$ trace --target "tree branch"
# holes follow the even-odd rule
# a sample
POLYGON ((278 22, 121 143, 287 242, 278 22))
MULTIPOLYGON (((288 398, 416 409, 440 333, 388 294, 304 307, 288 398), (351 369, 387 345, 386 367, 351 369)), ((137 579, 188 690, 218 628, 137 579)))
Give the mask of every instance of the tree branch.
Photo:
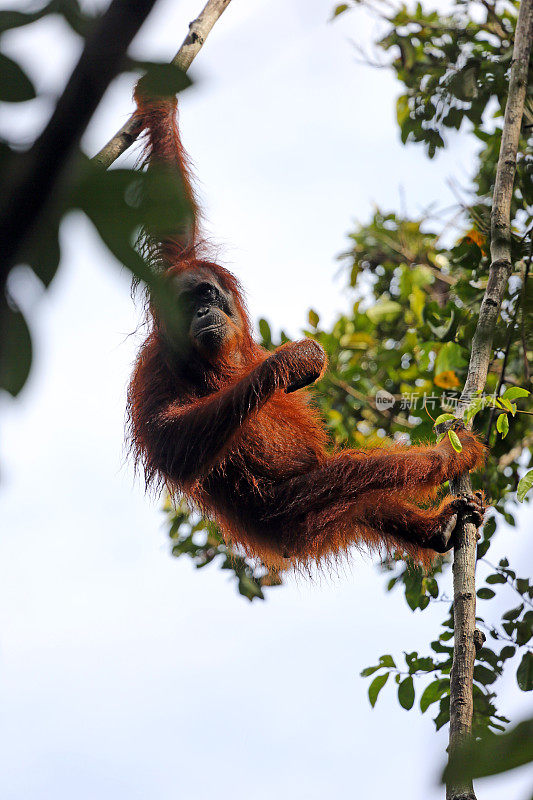
MULTIPOLYGON (((209 0, 200 14, 189 26, 189 32, 171 63, 177 66, 185 72, 189 67, 200 50, 213 26, 232 0, 209 0)), ((133 144, 140 132, 138 121, 133 114, 120 129, 98 153, 92 159, 106 169, 133 144)))
MULTIPOLYGON (((502 301, 512 269, 511 254, 511 205, 518 147, 527 83, 529 59, 533 35, 533 0, 522 0, 518 15, 506 108, 494 188, 491 218, 491 267, 472 345, 468 374, 458 410, 463 414, 474 393, 484 389, 488 370, 494 333, 502 301)), ((472 728, 475 613, 476 527, 469 523, 464 526, 454 548, 453 580, 454 584, 454 649, 450 693, 450 756, 469 736, 472 728)), ((464 800, 475 797, 472 786, 447 784, 446 800, 464 800)), ((452 486, 454 493, 472 491, 469 475, 464 473, 452 486)))
POLYGON ((10 175, 6 177, 3 192, 4 201, 0 206, 0 293, 4 286, 8 273, 27 236, 35 227, 39 217, 62 175, 75 148, 110 82, 120 70, 127 48, 154 5, 155 0, 113 0, 88 37, 79 60, 67 84, 45 129, 28 151, 16 158, 10 175))

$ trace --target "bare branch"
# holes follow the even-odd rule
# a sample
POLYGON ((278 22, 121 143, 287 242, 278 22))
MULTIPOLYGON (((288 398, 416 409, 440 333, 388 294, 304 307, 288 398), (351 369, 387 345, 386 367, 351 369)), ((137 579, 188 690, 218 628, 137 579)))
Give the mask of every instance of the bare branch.
MULTIPOLYGON (((209 0, 198 17, 190 23, 189 32, 171 63, 186 71, 200 50, 213 26, 232 0, 209 0)), ((99 152, 92 158, 103 167, 107 168, 134 143, 140 132, 137 120, 133 114, 120 129, 99 152)))
MULTIPOLYGON (((507 101, 494 189, 491 219, 491 264, 488 281, 473 340, 467 379, 461 398, 460 411, 464 412, 473 393, 484 389, 492 350, 493 337, 502 301, 512 269, 511 254, 511 204, 518 146, 526 92, 529 60, 533 35, 533 0, 522 0, 517 23, 507 101)), ((450 737, 449 756, 470 736, 473 710, 473 676, 475 653, 474 633, 475 629, 475 605, 476 527, 466 523, 454 547, 454 621, 455 633, 450 695, 450 737)), ((447 784, 447 800, 464 800, 475 797, 472 786, 447 784)), ((465 473, 451 487, 455 493, 472 491, 469 475, 465 473)))

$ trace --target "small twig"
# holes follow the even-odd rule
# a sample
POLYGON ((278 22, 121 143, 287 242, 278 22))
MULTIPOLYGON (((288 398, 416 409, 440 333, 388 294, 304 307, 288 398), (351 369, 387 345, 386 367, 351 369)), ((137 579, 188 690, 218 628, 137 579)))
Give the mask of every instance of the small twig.
POLYGON ((486 0, 481 0, 482 5, 484 6, 487 11, 487 23, 490 18, 497 34, 503 41, 507 40, 509 34, 503 27, 501 23, 500 19, 496 13, 494 7, 486 0))
POLYGON ((439 280, 453 287, 457 282, 458 278, 453 277, 444 273, 439 269, 429 264, 424 264, 435 277, 439 280))
MULTIPOLYGON (((189 31, 180 48, 174 57, 171 63, 177 66, 182 70, 186 72, 203 45, 212 28, 232 0, 208 0, 200 15, 189 25, 189 31)), ((106 169, 135 142, 140 132, 138 119, 133 113, 128 120, 100 151, 92 159, 106 169)))
POLYGON ((528 644, 524 644, 518 645, 516 640, 507 635, 502 633, 497 627, 493 625, 489 625, 482 620, 478 618, 477 623, 479 627, 483 628, 493 635, 500 641, 507 642, 514 646, 515 648, 520 647, 533 653, 533 646, 528 644))

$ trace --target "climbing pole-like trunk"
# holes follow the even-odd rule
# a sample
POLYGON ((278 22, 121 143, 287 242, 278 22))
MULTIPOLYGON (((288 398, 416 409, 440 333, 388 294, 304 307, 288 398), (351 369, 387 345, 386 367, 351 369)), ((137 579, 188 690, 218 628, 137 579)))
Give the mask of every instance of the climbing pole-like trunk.
MULTIPOLYGON (((526 93, 529 61, 533 35, 533 0, 522 0, 518 16, 500 151, 495 180, 491 218, 491 264, 488 281, 473 341, 468 373, 459 408, 462 414, 474 393, 484 390, 492 349, 493 337, 502 301, 512 269, 511 254, 511 206, 518 145, 526 93)), ((454 650, 450 692, 450 733, 449 756, 470 736, 472 725, 473 703, 473 677, 475 654, 475 607, 476 527, 466 523, 454 547, 453 581, 454 585, 454 625, 455 629, 454 650)), ((475 797, 472 785, 448 785, 446 789, 447 800, 464 800, 475 797)), ((472 492, 470 478, 467 474, 461 476, 452 486, 453 493, 472 492)))

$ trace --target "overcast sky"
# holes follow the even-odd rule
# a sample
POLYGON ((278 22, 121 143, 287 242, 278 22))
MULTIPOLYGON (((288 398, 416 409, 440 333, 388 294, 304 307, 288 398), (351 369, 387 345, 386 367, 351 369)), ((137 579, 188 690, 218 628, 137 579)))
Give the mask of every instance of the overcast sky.
MULTIPOLYGON (((187 560, 173 561, 158 502, 146 497, 123 456, 125 389, 139 339, 131 336, 141 316, 130 300, 128 275, 109 255, 82 215, 71 215, 62 227, 63 261, 57 277, 46 294, 22 269, 12 287, 30 316, 36 349, 31 379, 18 401, 1 398, 0 675, 0 795, 3 800, 162 800, 248 797, 293 800, 356 797, 436 800, 443 795, 435 780, 444 760, 448 730, 436 734, 430 716, 401 710, 388 685, 372 712, 360 670, 384 654, 427 648, 446 609, 439 605, 423 613, 411 613, 400 595, 384 593, 384 579, 370 559, 355 558, 340 575, 311 582, 293 580, 252 605, 238 595, 228 575, 213 567, 197 572, 187 560)), ((393 111, 399 88, 390 73, 357 64, 353 41, 368 47, 377 25, 358 12, 328 25, 333 0, 233 0, 193 66, 194 87, 181 96, 183 137, 195 164, 211 236, 222 245, 223 262, 238 274, 248 291, 250 312, 297 336, 312 306, 328 321, 349 304, 335 260, 355 219, 366 220, 376 203, 387 210, 400 208, 402 192, 411 214, 435 202, 440 208, 453 202, 447 178, 466 183, 472 169, 473 143, 455 134, 448 151, 430 163, 420 148, 400 145, 393 111)), ((5 36, 6 49, 24 64, 46 99, 3 109, 3 126, 29 143, 43 124, 78 55, 81 43, 56 19, 5 36)), ((169 60, 200 8, 201 0, 161 0, 133 45, 137 55, 169 60)), ((87 152, 96 152, 130 114, 132 78, 125 75, 112 85, 84 139, 87 152)), ((521 769, 509 777, 479 783, 482 800, 526 800, 531 775, 521 769)), ((495 553, 512 552, 523 575, 531 572, 531 548, 525 511, 520 528, 501 531, 495 553)), ((528 697, 515 688, 512 674, 502 687, 501 710, 516 720, 526 714, 528 697)))

